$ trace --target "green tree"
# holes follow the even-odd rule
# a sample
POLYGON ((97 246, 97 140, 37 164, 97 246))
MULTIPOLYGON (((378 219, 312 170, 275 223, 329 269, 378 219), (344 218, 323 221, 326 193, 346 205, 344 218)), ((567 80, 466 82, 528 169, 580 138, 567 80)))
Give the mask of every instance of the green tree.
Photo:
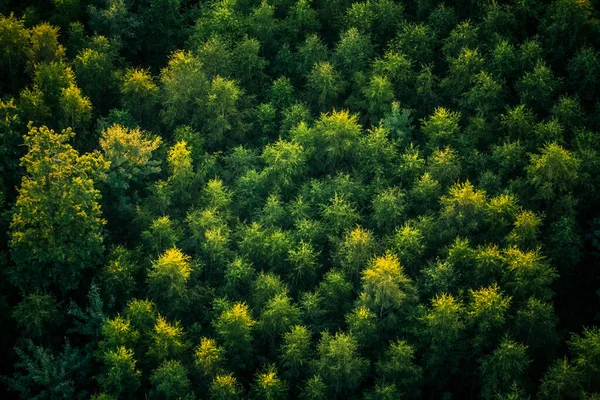
POLYGON ((376 247, 375 239, 370 231, 369 231, 358 226, 354 229, 347 233, 343 241, 340 241, 335 255, 347 276, 354 280, 367 265, 375 253, 376 247))
POLYGON ((59 43, 59 28, 46 23, 41 23, 31 29, 31 37, 30 35, 31 47, 30 60, 32 64, 55 62, 61 61, 66 49, 59 43))
POLYGON ((236 400, 242 398, 242 386, 238 383, 236 379, 231 373, 227 375, 217 375, 210 384, 208 392, 211 400, 236 400))
POLYGON ((177 308, 177 305, 184 300, 188 290, 187 283, 190 277, 192 270, 190 263, 190 257, 184 254, 177 248, 167 249, 153 264, 151 268, 148 272, 148 279, 149 293, 157 302, 161 306, 166 310, 170 311, 177 308))
POLYGON ((531 72, 526 72, 516 85, 518 91, 522 102, 537 110, 542 110, 549 107, 557 89, 559 88, 560 82, 554 76, 553 72, 544 61, 539 60, 531 72))
POLYGON ((296 379, 306 375, 309 363, 312 357, 311 339, 312 333, 306 326, 299 325, 295 325, 287 332, 283 333, 283 342, 281 346, 279 359, 281 364, 285 370, 287 376, 296 379))
POLYGON ((5 380, 11 392, 17 392, 21 398, 77 399, 88 398, 88 393, 81 389, 85 384, 89 372, 91 356, 77 348, 72 346, 67 342, 60 353, 53 353, 50 349, 35 345, 29 340, 26 348, 16 347, 15 352, 18 358, 15 364, 15 374, 5 380))
POLYGON ((17 80, 15 78, 19 76, 19 72, 24 65, 28 57, 28 53, 30 34, 29 30, 25 28, 24 21, 16 17, 12 12, 9 16, 0 15, 0 61, 2 82, 4 82, 0 88, 4 90, 16 89, 17 80), (6 88, 5 87, 9 82, 10 86, 6 88))
POLYGON ((278 377, 276 369, 274 365, 270 364, 263 371, 256 374, 253 386, 251 392, 251 397, 258 399, 273 400, 282 400, 287 398, 287 384, 278 377))
POLYGON ((460 113, 450 111, 447 109, 439 106, 430 117, 423 121, 421 129, 427 141, 428 145, 431 149, 446 145, 456 145, 458 142, 459 125, 460 113))
POLYGON ((111 106, 117 103, 114 99, 118 99, 118 71, 115 66, 117 59, 115 45, 105 37, 101 36, 97 36, 92 39, 92 43, 87 47, 80 50, 77 54, 73 62, 73 66, 77 82, 84 94, 89 97, 94 107, 104 112, 111 106))
POLYGON ((239 114, 238 105, 243 93, 235 81, 223 78, 217 75, 211 82, 208 91, 208 95, 206 99, 202 104, 203 111, 204 127, 207 133, 209 145, 215 147, 222 145, 225 142, 231 143, 231 139, 225 135, 234 134, 239 136, 243 133, 239 114))
POLYGON ((227 309, 226 309, 213 321, 213 325, 227 352, 230 363, 242 371, 245 367, 249 367, 249 356, 252 351, 252 332, 256 322, 252 317, 249 309, 246 303, 237 302, 227 309))
POLYGON ((153 398, 160 399, 193 399, 194 397, 191 387, 191 382, 187 375, 186 368, 182 365, 180 361, 174 360, 167 360, 160 365, 150 376, 150 382, 152 386, 150 394, 153 398))
POLYGON ((205 337, 202 337, 199 344, 196 348, 194 354, 194 363, 201 371, 203 375, 209 376, 213 376, 221 371, 223 367, 225 359, 225 351, 222 347, 218 345, 214 339, 205 337))
POLYGON ((16 321, 20 331, 23 336, 38 340, 43 338, 48 332, 52 332, 52 328, 60 324, 62 317, 59 306, 53 296, 47 293, 41 292, 34 292, 23 298, 13 310, 12 315, 16 321))
POLYGON ((102 131, 99 143, 104 157, 110 164, 105 182, 106 186, 104 194, 104 212, 109 217, 109 221, 116 219, 123 221, 131 217, 134 211, 134 205, 139 199, 139 192, 146 183, 148 178, 160 171, 159 162, 153 157, 161 142, 160 137, 153 137, 137 128, 131 129, 119 124, 115 124, 102 131))
POLYGON ((293 304, 288 296, 280 294, 268 301, 263 309, 257 324, 257 329, 261 332, 273 343, 275 339, 294 326, 300 323, 300 310, 293 304))
POLYGON ((310 71, 307 80, 308 95, 313 104, 318 105, 318 109, 323 112, 328 110, 338 104, 338 98, 344 92, 345 85, 340 74, 333 65, 326 61, 315 62, 310 71))
POLYGON ((426 344, 425 366, 429 379, 436 379, 436 386, 444 387, 450 377, 456 374, 463 348, 462 341, 465 334, 465 310, 463 304, 453 296, 448 294, 441 294, 431 299, 431 307, 422 318, 424 333, 423 339, 426 344))
POLYGON ((323 332, 321 339, 317 347, 317 352, 318 356, 313 362, 313 368, 316 373, 320 375, 332 394, 335 396, 350 392, 359 387, 366 375, 369 364, 368 360, 358 355, 358 346, 353 336, 342 332, 332 335, 327 332, 323 332))
POLYGON ((580 161, 572 153, 556 143, 547 143, 542 149, 540 154, 532 154, 530 157, 530 163, 526 169, 530 183, 535 187, 538 197, 544 200, 550 200, 554 199, 559 195, 565 194, 577 184, 578 180, 578 172, 580 161))
POLYGON ((149 71, 139 68, 131 68, 126 71, 122 81, 121 92, 121 99, 123 107, 136 117, 137 121, 144 126, 151 126, 155 116, 157 104, 159 100, 159 89, 149 71))
POLYGON ((419 387, 422 377, 422 368, 415 363, 415 348, 403 340, 397 340, 389 345, 382 357, 376 364, 377 375, 386 383, 393 383, 404 396, 409 397, 413 397, 419 394, 419 387))
POLYGON ((172 358, 176 358, 184 354, 188 347, 188 344, 185 338, 183 330, 178 320, 173 324, 169 323, 166 319, 159 314, 151 336, 151 341, 148 350, 148 356, 160 363, 161 362, 172 358))
POLYGON ((495 284, 489 287, 476 290, 470 289, 471 301, 468 313, 470 321, 476 328, 477 333, 475 339, 474 344, 478 346, 489 346, 505 326, 511 300, 511 297, 503 295, 498 286, 495 284))
POLYGON ((413 285, 412 280, 406 276, 397 256, 387 252, 386 256, 377 257, 371 262, 369 267, 362 271, 362 282, 367 304, 376 310, 381 318, 386 310, 393 308, 401 308, 404 304, 412 302, 416 299, 416 290, 413 285))
POLYGON ((530 362, 526 350, 526 346, 518 343, 507 337, 500 344, 496 350, 482 360, 481 371, 483 381, 481 394, 483 398, 488 399, 495 398, 499 394, 506 393, 505 391, 515 384, 520 385, 529 366, 530 362))
POLYGON ((354 337, 361 348, 368 348, 373 347, 377 340, 378 327, 377 322, 377 315, 370 310, 367 306, 362 305, 356 307, 350 312, 346 314, 345 318, 349 333, 354 337))
POLYGON ((104 223, 98 202, 100 195, 94 184, 94 178, 103 174, 109 165, 99 153, 80 155, 67 142, 75 134, 69 129, 59 134, 45 127, 31 129, 24 139, 29 150, 20 163, 28 173, 23 178, 10 227, 11 231, 10 244, 12 258, 15 264, 9 271, 9 278, 17 287, 26 288, 56 285, 63 293, 77 287, 84 272, 101 260, 103 249, 102 227, 104 223))
POLYGON ((97 377, 97 379, 102 389, 107 393, 120 398, 134 398, 135 392, 139 389, 141 373, 136 367, 136 361, 133 356, 133 352, 122 345, 116 349, 109 351, 104 356, 104 372, 97 377))
POLYGON ((161 112, 163 120, 168 126, 173 127, 193 121, 198 125, 201 121, 194 120, 198 118, 195 114, 197 101, 205 96, 208 89, 208 83, 203 70, 203 65, 199 58, 188 52, 178 51, 170 56, 168 64, 165 68, 161 70, 160 78, 161 86, 161 97, 164 107, 161 112))
POLYGON ((341 34, 339 42, 336 45, 333 54, 333 61, 335 66, 347 77, 352 77, 352 74, 365 70, 372 56, 373 48, 369 37, 362 34, 356 28, 352 27, 341 34))

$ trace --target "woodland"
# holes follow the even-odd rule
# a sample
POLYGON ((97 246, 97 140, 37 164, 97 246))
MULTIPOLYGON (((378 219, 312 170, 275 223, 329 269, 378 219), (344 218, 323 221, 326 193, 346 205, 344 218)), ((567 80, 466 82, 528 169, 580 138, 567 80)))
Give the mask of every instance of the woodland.
POLYGON ((75 0, 0 0, 0 394, 2 398, 39 399, 359 400, 443 399, 525 400, 600 399, 600 5, 598 0, 75 0))

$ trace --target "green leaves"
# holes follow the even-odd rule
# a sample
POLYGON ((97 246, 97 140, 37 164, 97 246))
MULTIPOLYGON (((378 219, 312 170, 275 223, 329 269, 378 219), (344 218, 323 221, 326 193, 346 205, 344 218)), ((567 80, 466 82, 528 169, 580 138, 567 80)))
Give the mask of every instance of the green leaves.
POLYGON ((313 368, 323 379, 332 394, 336 396, 343 393, 347 393, 359 386, 361 382, 365 377, 369 363, 365 358, 358 356, 357 351, 358 351, 357 344, 353 336, 341 332, 331 335, 327 332, 323 332, 322 337, 317 347, 318 357, 314 362, 313 368))
POLYGON ((82 273, 99 261, 102 253, 102 228, 104 221, 101 217, 98 201, 100 196, 93 179, 103 174, 109 165, 98 152, 81 156, 66 142, 74 135, 72 131, 66 130, 59 134, 45 127, 31 129, 25 140, 30 152, 21 161, 29 175, 23 178, 11 225, 10 248, 15 265, 10 272, 11 281, 24 289, 56 284, 63 293, 78 286, 82 273))

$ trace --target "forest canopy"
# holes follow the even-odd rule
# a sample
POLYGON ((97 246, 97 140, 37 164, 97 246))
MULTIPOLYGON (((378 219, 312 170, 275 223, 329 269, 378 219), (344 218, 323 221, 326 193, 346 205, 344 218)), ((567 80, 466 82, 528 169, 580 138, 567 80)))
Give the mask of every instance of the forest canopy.
POLYGON ((392 400, 399 399, 600 399, 600 3, 596 0, 416 0, 0 0, 0 352, 0 386, 6 398, 39 399, 392 400))

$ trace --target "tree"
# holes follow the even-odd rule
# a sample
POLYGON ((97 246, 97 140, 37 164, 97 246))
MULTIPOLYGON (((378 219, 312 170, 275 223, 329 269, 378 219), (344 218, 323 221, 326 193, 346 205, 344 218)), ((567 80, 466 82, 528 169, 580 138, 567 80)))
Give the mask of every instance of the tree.
POLYGON ((139 271, 140 267, 135 261, 135 253, 120 245, 110 248, 104 268, 101 274, 101 280, 106 294, 117 303, 125 303, 132 295, 136 288, 136 278, 139 271))
POLYGON ((287 376, 296 379, 306 375, 307 369, 312 356, 311 341, 312 332, 305 326, 299 325, 295 325, 287 332, 283 333, 283 342, 280 349, 280 363, 284 368, 287 376))
POLYGON ((397 33, 395 38, 391 41, 390 45, 393 49, 401 52, 405 54, 416 63, 426 65, 433 61, 434 56, 433 51, 433 42, 434 38, 428 25, 427 24, 403 21, 400 29, 397 33))
POLYGON ((393 383, 404 396, 413 397, 419 394, 419 387, 422 376, 422 372, 421 367, 415 364, 415 348, 403 340, 398 340, 390 344, 383 356, 376 364, 377 375, 386 383, 393 383))
POLYGON ((169 323, 166 319, 159 314, 153 331, 151 334, 151 341, 148 350, 148 355, 154 360, 160 363, 171 358, 176 358, 182 355, 188 348, 188 344, 185 339, 183 330, 178 320, 173 324, 169 323))
POLYGON ((426 170, 432 178, 441 184, 445 188, 449 187, 458 180, 462 171, 462 167, 460 159, 457 152, 448 146, 444 148, 437 148, 429 157, 426 170))
POLYGON ((422 232, 417 228, 408 223, 407 223, 396 229, 394 234, 389 239, 389 243, 394 254, 397 254, 400 262, 408 267, 412 267, 416 265, 423 254, 425 250, 424 236, 422 232))
POLYGON ((374 75, 369 82, 367 86, 363 89, 363 93, 367 101, 367 107, 371 123, 375 124, 379 122, 380 119, 391 111, 393 102, 395 101, 394 90, 392 84, 385 76, 374 75))
POLYGON ((134 54, 138 52, 140 48, 140 42, 137 38, 140 28, 141 22, 137 15, 131 10, 132 4, 123 0, 117 0, 110 3, 106 3, 105 7, 101 8, 93 4, 88 7, 88 12, 90 16, 90 27, 96 32, 101 35, 121 41, 129 54, 134 54))
POLYGON ((294 326, 300 323, 300 311, 296 306, 291 303, 291 299, 286 295, 282 295, 280 294, 269 300, 262 311, 260 318, 257 324, 257 329, 263 333, 270 341, 272 343, 274 343, 275 339, 294 326))
POLYGON ((287 384, 278 377, 274 365, 270 364, 263 371, 256 374, 254 383, 252 387, 251 394, 252 397, 257 399, 274 400, 282 400, 287 398, 287 384))
POLYGON ((329 62, 324 61, 314 63, 307 80, 308 95, 314 105, 318 105, 318 109, 323 112, 332 108, 337 104, 337 99, 344 90, 345 86, 340 74, 329 62))
POLYGON ((351 203, 342 196, 338 196, 337 193, 330 199, 330 204, 329 204, 323 208, 323 217, 329 226, 332 237, 338 236, 344 232, 349 230, 359 221, 359 217, 358 213, 351 203))
POLYGON ((505 250, 504 255, 507 265, 506 275, 507 285, 511 290, 516 299, 522 300, 532 296, 542 300, 547 300, 552 296, 552 292, 549 288, 550 284, 558 277, 554 267, 548 264, 538 250, 524 252, 514 247, 505 250))
POLYGON ((559 195, 566 193, 578 183, 578 169, 581 161, 572 154, 572 153, 556 143, 547 143, 542 149, 540 154, 534 154, 530 156, 530 162, 526 169, 530 183, 536 188, 538 197, 544 200, 550 200, 554 199, 559 195))
POLYGON ((53 353, 50 349, 35 345, 29 339, 26 350, 20 347, 15 349, 18 360, 15 365, 15 372, 13 376, 7 379, 8 388, 13 392, 17 392, 23 398, 81 399, 88 398, 88 393, 80 388, 86 383, 86 376, 89 372, 89 367, 91 355, 73 347, 67 342, 60 353, 53 353))
POLYGON ((583 388, 582 388, 580 371, 570 363, 566 358, 556 360, 544 375, 538 394, 538 397, 542 399, 554 400, 563 399, 574 399, 582 397, 583 388))
POLYGON ((301 240, 297 247, 293 248, 288 251, 288 261, 291 267, 290 276, 294 287, 310 286, 317 274, 317 271, 319 267, 318 262, 319 253, 315 251, 311 243, 301 240))
POLYGON ((570 0, 556 0, 551 3, 540 23, 540 27, 548 45, 556 49, 556 53, 552 55, 557 59, 565 58, 571 53, 572 49, 577 49, 580 45, 592 31, 592 13, 593 7, 589 1, 578 2, 570 0))
POLYGON ((359 346, 364 349, 372 347, 376 342, 378 330, 377 319, 377 315, 370 310, 367 306, 361 305, 356 307, 350 312, 345 317, 349 332, 356 340, 359 346))
POLYGON ((542 110, 550 106, 552 98, 559 86, 559 81, 556 80, 552 71, 544 62, 539 60, 531 72, 526 72, 516 85, 518 91, 520 95, 521 101, 536 110, 542 110))
POLYGON ((356 148, 362 129, 358 123, 357 114, 351 114, 347 109, 340 111, 335 111, 326 114, 322 114, 320 119, 315 123, 314 130, 314 134, 322 141, 323 147, 320 151, 325 151, 324 157, 325 165, 331 168, 339 167, 354 160, 356 155, 356 148))
POLYGON ((180 230, 174 221, 168 216, 162 216, 154 219, 148 229, 142 232, 141 236, 151 254, 158 255, 170 249, 175 248, 181 238, 181 234, 180 230))
POLYGON ((448 59, 449 69, 448 76, 441 81, 441 86, 446 89, 449 97, 456 93, 463 93, 473 85, 477 80, 483 68, 485 60, 477 48, 462 47, 456 57, 451 57, 448 59))
POLYGON ((450 377, 456 374, 462 352, 462 340, 465 333, 465 310, 461 302, 451 295, 442 293, 431 300, 431 307, 422 318, 424 331, 423 341, 427 347, 425 363, 428 379, 435 379, 438 386, 443 386, 442 382, 446 382, 450 377))
POLYGON ((357 388, 365 377, 369 363, 367 359, 363 358, 358 355, 358 346, 355 339, 352 335, 341 332, 332 335, 327 332, 323 332, 322 336, 317 348, 318 357, 313 362, 313 367, 316 373, 320 375, 332 394, 338 396, 344 393, 348 393, 357 388))
POLYGON ((528 346, 530 353, 535 355, 534 359, 538 359, 539 354, 543 354, 548 360, 554 354, 554 350, 558 342, 558 338, 556 330, 557 320, 552 304, 548 302, 544 302, 534 297, 530 297, 517 311, 515 321, 515 336, 520 342, 528 346))
POLYGON ((114 319, 107 319, 103 322, 101 330, 102 332, 102 339, 98 344, 98 353, 100 360, 110 356, 110 352, 122 346, 129 348, 135 348, 139 338, 139 332, 132 327, 129 320, 123 318, 118 314, 114 319))
POLYGON ((167 249, 153 264, 148 273, 148 277, 149 293, 165 310, 170 312, 177 309, 177 305, 185 298, 187 291, 187 281, 189 280, 192 270, 190 263, 190 257, 184 254, 177 248, 167 249))
POLYGON ((160 399, 193 399, 194 397, 191 387, 191 382, 187 375, 187 371, 180 361, 174 360, 167 360, 160 365, 150 376, 150 382, 152 386, 150 393, 153 398, 160 399))
POLYGON ((200 339, 200 343, 196 348, 194 355, 194 363, 201 371, 204 376, 214 376, 222 370, 225 359, 225 350, 217 344, 215 340, 207 337, 203 337, 200 339))
POLYGON ((241 399, 242 393, 242 386, 238 383, 236 379, 231 373, 227 375, 217 375, 213 380, 210 385, 209 390, 209 395, 211 400, 232 400, 241 399))
POLYGON ((375 253, 375 240, 371 232, 358 226, 354 229, 347 233, 343 241, 340 241, 335 257, 341 265, 346 275, 354 280, 358 277, 361 271, 368 263, 375 253))
POLYGON ((140 388, 140 382, 141 372, 136 367, 136 361, 133 356, 133 352, 122 345, 116 349, 109 351, 104 357, 104 372, 97 377, 99 384, 105 392, 114 396, 124 398, 133 398, 135 393, 140 388))
POLYGON ((134 205, 139 199, 139 192, 146 183, 148 178, 160 171, 159 162, 153 158, 155 152, 161 143, 161 138, 152 136, 138 128, 131 129, 119 124, 115 124, 102 131, 99 142, 104 158, 111 163, 107 172, 104 208, 104 212, 109 216, 109 220, 116 219, 123 222, 127 217, 131 218, 134 211, 134 205))
POLYGON ((482 221, 484 215, 486 202, 486 193, 482 190, 476 190, 468 180, 463 183, 456 182, 450 189, 448 195, 441 197, 442 208, 441 215, 448 225, 457 229, 457 232, 467 234, 478 229, 482 221))
POLYGON ((510 386, 515 384, 520 385, 523 379, 523 376, 529 365, 530 361, 526 352, 526 347, 518 343, 507 337, 502 342, 492 353, 483 359, 481 369, 483 382, 482 387, 482 397, 486 399, 496 398, 497 395, 505 392, 510 386))
POLYGON ((600 372, 600 364, 598 355, 600 354, 600 329, 595 326, 590 328, 585 328, 582 335, 572 335, 570 341, 568 342, 570 351, 573 355, 573 362, 576 367, 582 373, 582 382, 585 389, 589 391, 597 391, 600 389, 596 378, 600 372))
POLYGON ((421 129, 427 141, 428 146, 432 149, 446 145, 456 145, 458 142, 459 125, 460 113, 450 111, 447 109, 439 106, 430 117, 423 121, 421 129))
POLYGON ((58 42, 59 32, 59 28, 46 23, 42 23, 32 28, 30 37, 31 45, 30 61, 32 65, 42 63, 56 62, 61 61, 66 49, 58 42))
POLYGON ((159 89, 149 71, 139 68, 129 68, 126 72, 122 82, 121 90, 122 104, 137 120, 143 126, 151 126, 153 120, 156 113, 156 108, 159 98, 159 89))
POLYGON ((227 309, 226 309, 213 321, 213 325, 226 350, 230 364, 235 366, 237 369, 242 370, 248 366, 249 356, 252 351, 252 331, 256 323, 252 318, 248 307, 246 303, 237 302, 227 309))
POLYGON ((303 44, 299 46, 298 53, 299 62, 297 67, 299 76, 308 77, 314 67, 314 66, 320 63, 327 62, 329 56, 328 49, 319 36, 315 34, 312 34, 307 36, 307 37, 303 44))
POLYGON ((92 39, 92 43, 87 47, 80 49, 74 60, 74 70, 77 81, 85 95, 89 97, 94 107, 104 112, 111 106, 116 104, 118 89, 118 72, 115 65, 117 58, 115 44, 102 36, 97 36, 92 39))
POLYGON ((82 133, 84 133, 91 120, 92 114, 92 105, 90 101, 87 97, 83 97, 79 88, 72 84, 70 86, 61 90, 61 94, 59 100, 59 107, 61 111, 60 126, 64 128, 72 128, 82 133))
POLYGON ((587 46, 580 49, 569 62, 568 67, 569 80, 572 86, 576 88, 578 94, 582 99, 592 100, 598 92, 600 81, 596 78, 600 72, 600 55, 597 50, 587 46))
POLYGON ((292 142, 284 141, 280 139, 277 142, 266 145, 260 158, 265 162, 266 166, 262 172, 265 176, 265 180, 271 184, 272 190, 283 190, 291 188, 297 181, 307 170, 307 155, 302 145, 292 142))
POLYGON ((10 245, 12 258, 15 264, 9 272, 9 277, 16 286, 26 289, 55 285, 64 293, 77 287, 84 272, 101 260, 103 249, 102 227, 104 223, 98 202, 101 197, 93 179, 102 175, 109 165, 99 153, 80 155, 66 142, 75 135, 69 128, 59 134, 46 127, 31 128, 25 139, 29 153, 22 158, 21 164, 28 173, 23 178, 10 227, 11 231, 10 245))
POLYGON ((482 347, 491 344, 505 325, 510 304, 512 298, 503 295, 498 286, 495 284, 489 287, 476 290, 470 289, 471 300, 470 309, 468 313, 471 322, 476 326, 477 334, 475 338, 474 344, 482 347))
POLYGON ((339 42, 336 44, 333 55, 333 60, 334 64, 347 78, 351 78, 354 73, 364 71, 372 56, 373 49, 369 37, 362 34, 356 28, 352 27, 341 34, 339 42))
POLYGON ((381 319, 385 310, 392 308, 400 308, 406 303, 410 303, 416 299, 416 290, 413 285, 411 279, 406 276, 400 263, 398 257, 388 252, 385 256, 374 258, 369 267, 362 272, 362 282, 367 304, 377 310, 381 319))
POLYGON ((210 84, 207 98, 201 102, 203 111, 204 125, 208 138, 208 144, 216 148, 226 142, 231 143, 231 139, 225 136, 231 133, 242 136, 242 127, 238 109, 238 105, 243 93, 235 81, 223 78, 217 75, 213 79, 210 84))
POLYGON ((34 70, 34 91, 39 90, 43 95, 43 101, 49 108, 55 120, 62 114, 62 108, 59 103, 62 96, 63 90, 75 84, 75 77, 71 68, 61 61, 53 61, 48 63, 36 64, 34 70))
POLYGON ((11 82, 11 80, 17 77, 20 70, 25 63, 28 55, 28 46, 30 37, 30 33, 25 27, 23 20, 15 17, 13 13, 7 16, 0 14, 0 54, 2 54, 0 58, 0 67, 2 82, 10 82, 11 87, 5 88, 3 84, 0 88, 8 91, 16 89, 16 80, 11 82))
POLYGON ((196 120, 200 118, 195 115, 196 104, 199 99, 205 96, 208 89, 208 83, 203 70, 203 65, 199 58, 188 52, 178 51, 171 55, 167 67, 161 70, 160 78, 161 86, 161 97, 164 104, 164 108, 162 114, 163 119, 168 126, 173 127, 193 121, 197 126, 201 121, 196 120))
POLYGON ((62 317, 59 306, 53 296, 47 293, 39 292, 34 292, 26 296, 14 309, 12 315, 16 321, 22 335, 31 339, 42 339, 48 332, 52 332, 52 328, 60 324, 62 317))

